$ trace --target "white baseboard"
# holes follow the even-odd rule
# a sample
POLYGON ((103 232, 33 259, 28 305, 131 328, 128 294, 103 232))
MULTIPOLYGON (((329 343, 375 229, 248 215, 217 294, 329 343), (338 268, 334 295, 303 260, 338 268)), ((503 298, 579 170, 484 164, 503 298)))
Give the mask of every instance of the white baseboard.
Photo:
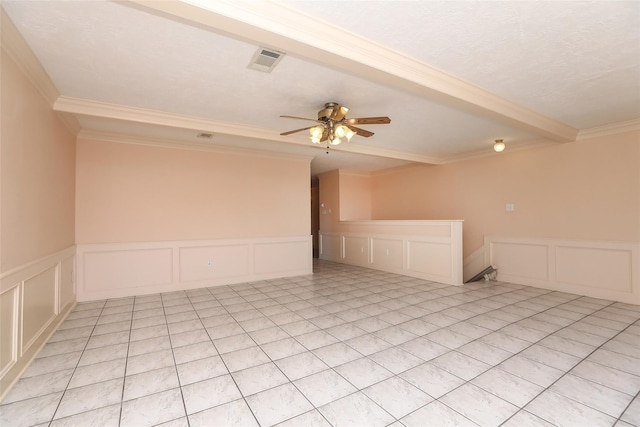
POLYGON ((498 280, 533 286, 565 292, 634 304, 640 304, 640 244, 631 242, 577 241, 549 239, 506 238, 494 236, 485 237, 485 264, 495 266, 498 270, 498 280))

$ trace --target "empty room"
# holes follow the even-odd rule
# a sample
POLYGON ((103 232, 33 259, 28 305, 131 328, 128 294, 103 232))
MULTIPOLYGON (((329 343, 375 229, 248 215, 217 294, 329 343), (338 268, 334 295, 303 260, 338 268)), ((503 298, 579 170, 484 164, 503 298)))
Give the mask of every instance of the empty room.
POLYGON ((3 0, 0 4, 0 424, 4 427, 35 426, 293 426, 432 427, 451 426, 640 426, 640 1, 239 1, 209 0, 123 1, 3 0))

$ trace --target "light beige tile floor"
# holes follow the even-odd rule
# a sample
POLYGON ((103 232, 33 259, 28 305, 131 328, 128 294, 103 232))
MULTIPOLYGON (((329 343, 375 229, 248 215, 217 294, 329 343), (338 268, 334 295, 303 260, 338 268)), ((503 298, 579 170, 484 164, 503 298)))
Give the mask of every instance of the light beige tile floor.
POLYGON ((640 426, 640 307, 500 282, 479 282, 457 287, 352 266, 316 261, 313 275, 186 291, 78 304, 0 406, 1 426, 230 426, 234 425, 343 426, 549 426, 640 426))

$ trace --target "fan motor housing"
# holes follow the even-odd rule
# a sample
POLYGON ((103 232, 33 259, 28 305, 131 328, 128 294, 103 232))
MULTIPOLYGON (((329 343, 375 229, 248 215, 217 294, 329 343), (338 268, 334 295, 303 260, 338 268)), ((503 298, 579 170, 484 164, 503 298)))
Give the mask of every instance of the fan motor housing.
POLYGON ((329 107, 321 110, 318 112, 318 120, 324 121, 328 121, 330 117, 333 110, 333 107, 329 107))
MULTIPOLYGON (((331 118, 335 108, 341 106, 336 102, 326 102, 323 109, 318 112, 318 120, 327 122, 327 121, 331 120, 331 118)), ((341 107, 344 109, 344 113, 348 112, 348 108, 341 107)))

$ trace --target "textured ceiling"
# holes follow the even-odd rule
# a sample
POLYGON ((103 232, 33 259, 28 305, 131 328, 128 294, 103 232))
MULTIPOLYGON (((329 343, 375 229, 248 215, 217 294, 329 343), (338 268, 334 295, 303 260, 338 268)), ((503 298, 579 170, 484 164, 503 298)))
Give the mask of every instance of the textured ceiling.
MULTIPOLYGON (((365 171, 397 166, 411 160, 438 163, 474 155, 491 155, 492 140, 503 137, 510 149, 543 139, 543 134, 514 120, 502 120, 469 95, 465 105, 419 91, 407 90, 400 79, 371 77, 388 65, 382 59, 359 72, 343 64, 339 57, 290 52, 269 75, 246 68, 261 40, 244 29, 235 33, 128 2, 4 1, 2 5, 63 98, 106 104, 210 121, 215 144, 314 156, 313 173, 339 168, 365 171), (361 126, 377 134, 371 138, 354 137, 347 148, 351 153, 335 150, 330 153, 306 145, 304 132, 283 139, 277 133, 306 126, 306 122, 280 118, 284 114, 315 118, 316 113, 327 101, 336 101, 351 108, 349 117, 390 116, 391 125, 361 126), (264 130, 262 138, 248 137, 246 133, 226 134, 215 127, 216 123, 264 130)), ((507 100, 518 110, 519 106, 579 130, 640 118, 640 2, 544 2, 332 1, 286 1, 271 4, 274 14, 292 12, 299 22, 321 23, 338 36, 357 35, 364 50, 389 49, 459 78, 461 88, 469 93, 476 86, 507 100)), ((97 112, 77 114, 81 129, 192 143, 197 128, 139 123, 125 115, 110 118, 97 112)), ((240 5, 251 9, 252 2, 201 2, 205 8, 240 5)), ((315 42, 288 41, 309 44, 310 52, 315 42)), ((285 37, 276 30, 273 37, 285 37)))
POLYGON ((593 127, 637 118, 640 106, 640 2, 608 1, 514 1, 510 2, 476 1, 369 1, 341 1, 339 8, 326 6, 326 2, 286 1, 288 6, 410 55, 426 63, 481 86, 504 97, 581 129, 593 127))

